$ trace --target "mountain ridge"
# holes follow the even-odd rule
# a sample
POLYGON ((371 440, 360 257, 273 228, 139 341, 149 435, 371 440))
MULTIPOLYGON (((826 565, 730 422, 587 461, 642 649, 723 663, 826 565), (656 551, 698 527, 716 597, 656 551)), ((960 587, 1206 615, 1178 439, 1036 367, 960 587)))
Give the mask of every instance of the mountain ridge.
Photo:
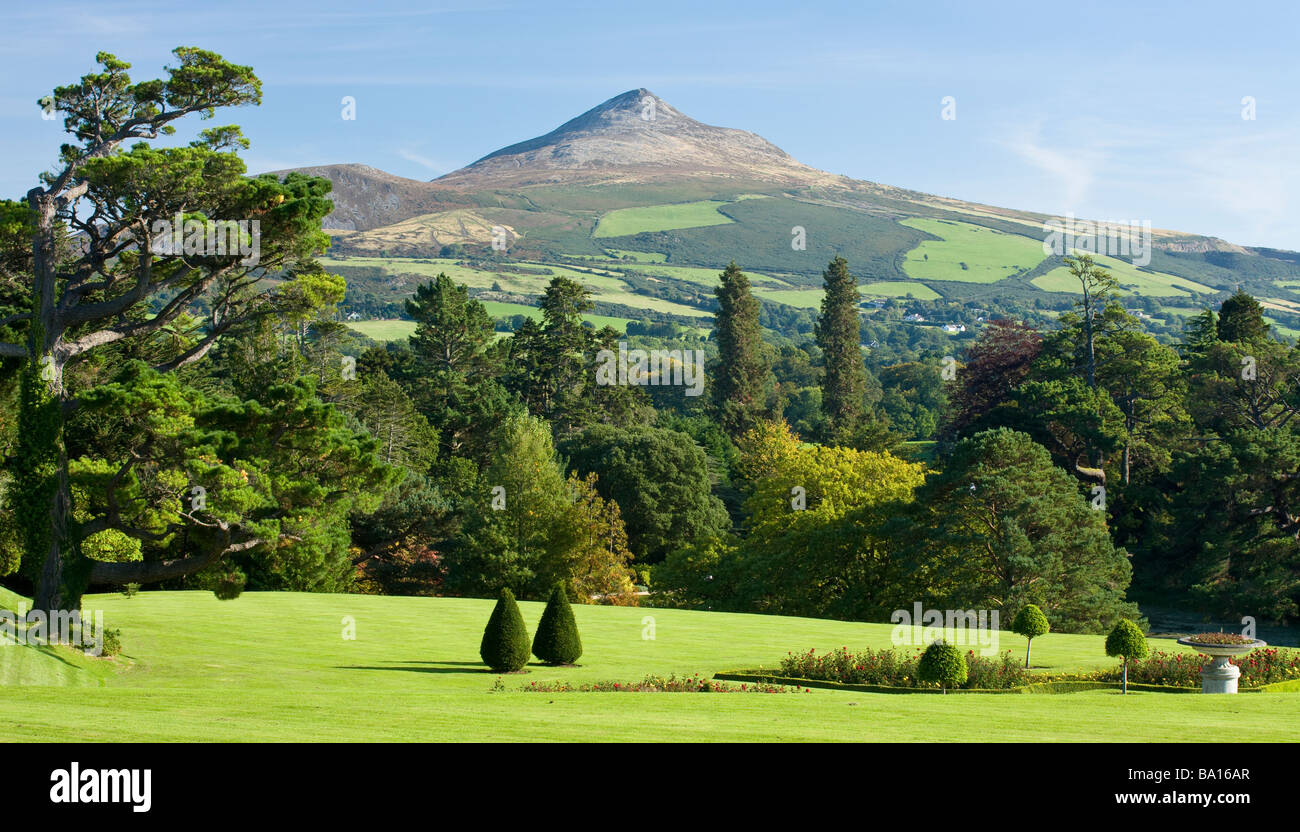
MULTIPOLYGON (((406 178, 361 163, 349 163, 292 169, 332 180, 335 209, 325 220, 326 230, 365 232, 404 222, 418 216, 482 207, 485 201, 474 196, 559 186, 646 186, 685 182, 725 191, 749 183, 766 191, 839 204, 858 210, 904 216, 913 213, 907 206, 993 218, 1030 228, 1057 216, 944 197, 826 172, 804 164, 758 134, 738 129, 709 125, 689 117, 644 87, 622 92, 541 135, 497 149, 459 169, 429 181, 406 178)), ((1173 251, 1244 253, 1251 250, 1208 235, 1153 229, 1154 245, 1173 251)))

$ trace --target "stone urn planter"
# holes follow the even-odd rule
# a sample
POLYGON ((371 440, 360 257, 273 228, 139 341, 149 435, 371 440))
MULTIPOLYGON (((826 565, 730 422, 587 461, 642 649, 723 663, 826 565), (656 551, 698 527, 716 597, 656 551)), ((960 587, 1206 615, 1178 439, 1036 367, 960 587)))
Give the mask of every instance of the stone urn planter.
POLYGON ((1202 636, 1192 636, 1178 639, 1177 644, 1191 647, 1200 653, 1211 657, 1213 661, 1202 670, 1202 692, 1207 694, 1214 693, 1237 694, 1240 668, 1230 663, 1230 658, 1267 646, 1266 642, 1259 640, 1245 641, 1238 643, 1225 642, 1211 643, 1196 640, 1202 636))

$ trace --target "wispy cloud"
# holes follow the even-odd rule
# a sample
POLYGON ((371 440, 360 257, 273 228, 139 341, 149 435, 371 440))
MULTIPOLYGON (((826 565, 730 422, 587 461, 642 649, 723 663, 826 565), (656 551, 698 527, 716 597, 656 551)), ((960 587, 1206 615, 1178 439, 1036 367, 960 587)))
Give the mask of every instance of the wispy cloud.
POLYGON ((1295 217, 1300 211, 1300 162, 1295 155, 1295 132, 1283 130, 1256 131, 1244 123, 1238 135, 1220 137, 1189 148, 1174 156, 1184 171, 1184 186, 1187 196, 1215 206, 1229 221, 1213 232, 1239 243, 1267 246, 1294 236, 1295 217))
POLYGON ((400 148, 397 152, 401 158, 419 165, 437 174, 448 172, 451 168, 447 165, 408 149, 404 148, 400 148))
POLYGON ((1097 177, 1097 169, 1105 162, 1105 153, 1100 147, 1092 146, 1067 147, 1050 143, 1042 138, 1040 126, 1036 125, 1000 143, 1025 162, 1051 177, 1057 183, 1059 204, 1066 210, 1075 211, 1086 201, 1097 177))

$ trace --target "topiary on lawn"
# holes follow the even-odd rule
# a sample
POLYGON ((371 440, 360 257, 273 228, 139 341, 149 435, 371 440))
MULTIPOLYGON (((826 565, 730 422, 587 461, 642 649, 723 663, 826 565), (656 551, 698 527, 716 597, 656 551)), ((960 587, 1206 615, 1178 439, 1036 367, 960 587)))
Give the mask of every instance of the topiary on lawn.
POLYGON ((484 632, 480 648, 481 660, 496 672, 515 672, 525 668, 530 652, 530 640, 520 610, 510 589, 502 589, 484 632))
POLYGON ((1148 645, 1144 634, 1133 622, 1127 619, 1121 619, 1115 626, 1107 637, 1105 647, 1107 656, 1123 656, 1123 693, 1127 694, 1127 663, 1130 658, 1137 659, 1144 658, 1148 653, 1148 645))
POLYGON ((924 652, 918 664, 918 675, 923 681, 939 683, 945 694, 948 687, 958 687, 966 682, 968 675, 965 657, 956 647, 940 640, 931 643, 924 652))
POLYGON ((1017 615, 1012 624, 1012 630, 1026 638, 1027 642, 1025 668, 1030 668, 1030 651, 1032 639, 1045 634, 1049 632, 1050 628, 1048 620, 1040 608, 1033 604, 1027 604, 1017 615))
POLYGON ((563 583, 557 583, 548 601, 532 643, 532 653, 544 662, 555 665, 572 664, 582 655, 582 644, 571 607, 563 583))

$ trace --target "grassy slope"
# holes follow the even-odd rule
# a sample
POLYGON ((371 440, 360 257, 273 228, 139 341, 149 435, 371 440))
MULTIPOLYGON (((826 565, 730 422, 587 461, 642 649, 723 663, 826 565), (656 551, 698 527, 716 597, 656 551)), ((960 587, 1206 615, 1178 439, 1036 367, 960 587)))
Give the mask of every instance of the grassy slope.
MULTIPOLYGON (((574 268, 525 260, 521 265, 544 273, 526 274, 478 269, 456 265, 455 260, 433 259, 427 263, 420 259, 355 257, 347 260, 322 260, 325 266, 367 266, 383 268, 390 275, 415 275, 414 283, 424 282, 444 272, 457 283, 474 288, 490 288, 495 284, 507 291, 540 296, 554 277, 563 276, 581 283, 592 291, 591 300, 621 304, 638 309, 649 309, 688 317, 709 318, 712 313, 674 302, 633 293, 617 271, 610 268, 574 268)), ((409 282, 400 282, 395 276, 390 285, 394 299, 410 296, 415 287, 409 282)), ((512 311, 500 315, 520 314, 512 311)))
POLYGON ((911 295, 916 298, 926 300, 933 300, 940 297, 939 293, 923 283, 915 283, 904 281, 882 281, 862 285, 858 288, 863 295, 886 297, 897 297, 902 298, 911 295))
MULTIPOLYGON (((417 325, 414 321, 400 320, 372 320, 347 322, 348 327, 379 342, 402 340, 414 334, 417 325)), ((483 306, 493 318, 506 318, 520 313, 539 321, 541 316, 540 310, 531 306, 493 301, 483 301, 483 306)), ((592 314, 583 314, 582 319, 591 323, 597 328, 608 326, 624 332, 630 319, 592 314)))
MULTIPOLYGON (((586 651, 578 668, 530 667, 530 673, 504 677, 508 693, 489 692, 495 677, 478 665, 478 644, 492 601, 250 592, 234 602, 219 602, 209 593, 143 593, 135 598, 88 596, 86 607, 105 609, 109 626, 120 626, 133 667, 90 696, 75 689, 52 687, 0 698, 0 739, 13 740, 769 740, 1018 740, 1053 741, 1230 739, 1235 741, 1293 739, 1297 729, 1296 700, 1284 694, 1248 694, 1231 697, 1093 692, 1056 696, 902 696, 833 691, 780 695, 522 693, 515 690, 522 682, 547 680, 638 680, 647 673, 703 673, 773 663, 788 649, 885 646, 891 626, 732 614, 607 607, 575 607, 586 651), (341 640, 341 618, 356 618, 357 641, 341 640), (656 618, 656 640, 642 640, 643 616, 656 618)), ((1098 636, 1051 635, 1035 640, 1034 664, 1055 670, 1106 665, 1098 636)), ((523 603, 525 621, 534 628, 543 605, 523 603)), ((1022 639, 1005 634, 1002 649, 1022 650, 1022 639)))
POLYGON ((679 266, 694 266, 713 269, 734 259, 744 269, 769 274, 803 275, 815 282, 833 256, 844 255, 860 280, 908 278, 895 266, 898 254, 914 247, 922 238, 921 233, 885 217, 845 208, 774 196, 766 199, 746 199, 726 204, 717 211, 735 221, 731 223, 663 232, 643 232, 618 238, 608 238, 611 248, 669 255, 669 262, 679 266), (806 248, 792 248, 796 226, 806 231, 806 248))
POLYGON ((678 204, 658 205, 619 209, 602 215, 593 232, 595 238, 619 237, 638 233, 720 225, 734 222, 731 218, 719 213, 717 209, 728 203, 711 200, 678 204))
MULTIPOLYGON (((940 295, 924 283, 901 281, 885 281, 859 285, 859 293, 865 296, 905 298, 909 295, 919 299, 928 300, 938 299, 940 295)), ((819 309, 825 291, 821 289, 774 289, 756 285, 752 290, 757 296, 776 302, 802 308, 819 309)))
MULTIPOLYGON (((116 672, 116 665, 87 657, 77 651, 61 647, 39 647, 15 644, 0 635, 0 687, 16 688, 20 686, 71 686, 78 687, 103 685, 108 677, 116 672)), ((0 609, 12 611, 30 608, 30 601, 0 587, 0 609)))
MULTIPOLYGON (((1095 256, 1095 260, 1115 277, 1124 292, 1130 291, 1152 297, 1186 297, 1195 293, 1213 293, 1215 289, 1191 280, 1163 273, 1143 271, 1126 261, 1106 256, 1095 256)), ((1030 281, 1044 291, 1081 294, 1078 280, 1072 276, 1065 267, 1058 267, 1030 281)))
POLYGON ((936 279, 960 282, 993 283, 1018 272, 1032 269, 1046 257, 1040 241, 971 224, 924 218, 903 220, 901 224, 938 236, 940 240, 926 240, 905 255, 904 269, 909 276, 916 279, 936 279))
POLYGON ((414 333, 416 326, 415 321, 393 320, 348 321, 347 326, 351 329, 376 341, 383 342, 401 340, 407 338, 414 333))

